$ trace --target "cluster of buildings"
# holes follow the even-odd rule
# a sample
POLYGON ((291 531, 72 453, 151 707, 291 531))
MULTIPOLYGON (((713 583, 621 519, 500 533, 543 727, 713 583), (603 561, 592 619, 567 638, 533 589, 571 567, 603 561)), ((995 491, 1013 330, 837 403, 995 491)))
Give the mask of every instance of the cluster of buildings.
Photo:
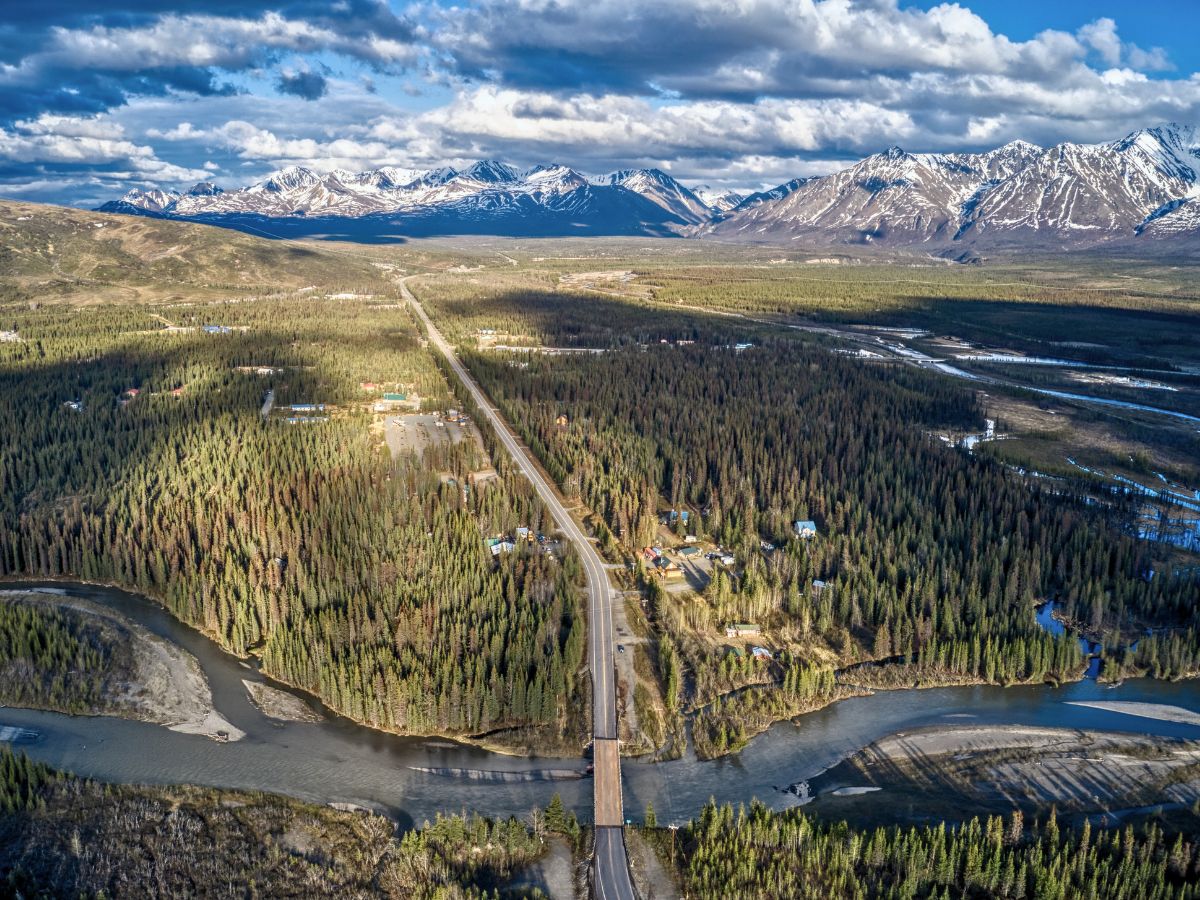
MULTIPOLYGON (((758 624, 742 622, 728 624, 725 628, 726 637, 733 639, 740 638, 755 638, 761 636, 762 630, 758 624)), ((748 648, 753 657, 760 660, 769 661, 774 659, 774 653, 769 649, 760 645, 752 645, 748 648)), ((738 648, 734 648, 734 653, 739 656, 743 655, 738 648)))
POLYGON ((669 527, 674 526, 677 521, 681 521, 685 527, 689 524, 690 518, 690 513, 687 509, 681 510, 670 509, 660 517, 660 523, 669 527))
POLYGON ((493 557, 513 552, 521 545, 539 545, 544 553, 552 554, 556 542, 549 539, 542 533, 537 533, 527 526, 518 526, 511 535, 495 536, 484 539, 484 543, 490 550, 493 557))
POLYGON ((665 580, 676 580, 683 578, 683 571, 677 563, 669 558, 661 547, 651 546, 643 548, 642 553, 651 570, 656 576, 665 580))

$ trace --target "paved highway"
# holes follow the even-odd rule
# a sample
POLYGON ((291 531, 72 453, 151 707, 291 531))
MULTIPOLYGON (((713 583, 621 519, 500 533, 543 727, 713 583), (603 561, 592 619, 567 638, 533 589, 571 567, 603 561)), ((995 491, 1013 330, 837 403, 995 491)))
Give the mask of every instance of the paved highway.
POLYGON ((618 746, 616 680, 613 656, 612 591, 604 563, 587 536, 564 507, 558 495, 501 415, 461 362, 452 346, 446 341, 407 286, 403 278, 398 282, 403 295, 425 326, 431 343, 443 356, 484 415, 521 472, 528 478, 564 535, 576 545, 586 575, 589 597, 589 660, 593 689, 594 819, 596 836, 593 859, 593 890, 598 900, 637 900, 630 877, 623 831, 624 821, 618 746))

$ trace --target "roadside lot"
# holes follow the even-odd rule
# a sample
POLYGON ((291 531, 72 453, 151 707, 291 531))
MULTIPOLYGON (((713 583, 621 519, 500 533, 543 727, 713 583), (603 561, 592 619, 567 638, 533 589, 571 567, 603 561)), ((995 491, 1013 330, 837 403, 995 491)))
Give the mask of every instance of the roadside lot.
POLYGON ((385 424, 385 440, 393 456, 406 452, 420 453, 428 447, 440 444, 457 444, 470 436, 475 438, 476 432, 473 424, 460 425, 430 414, 388 415, 385 424))

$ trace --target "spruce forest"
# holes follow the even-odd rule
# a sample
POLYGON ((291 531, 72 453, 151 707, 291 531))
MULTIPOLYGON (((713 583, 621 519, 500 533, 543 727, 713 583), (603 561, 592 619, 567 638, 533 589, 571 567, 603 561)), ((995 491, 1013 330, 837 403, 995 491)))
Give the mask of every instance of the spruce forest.
POLYGON ((391 457, 376 432, 362 381, 402 385, 434 410, 450 405, 450 388, 393 298, 328 300, 287 293, 242 302, 141 305, 8 304, 4 315, 22 340, 0 346, 0 575, 77 578, 116 584, 149 594, 235 654, 260 656, 265 672, 315 694, 337 712, 389 731, 470 735, 532 728, 547 744, 578 744, 583 701, 579 671, 585 642, 573 558, 557 560, 530 550, 495 559, 483 540, 524 525, 540 530, 543 516, 529 486, 496 457, 499 479, 466 491, 467 474, 483 466, 486 452, 469 442, 391 457), (263 414, 269 390, 277 407, 318 402, 328 408, 325 420, 289 424, 279 412, 263 414))
POLYGON ((643 568, 656 640, 654 667, 668 715, 696 710, 696 749, 706 757, 734 751, 767 726, 863 689, 980 682, 1004 684, 1078 679, 1086 668, 1079 642, 1068 633, 1056 637, 1035 622, 1034 607, 1053 599, 1061 619, 1104 645, 1108 673, 1179 679, 1200 672, 1200 582, 1194 560, 1132 535, 1133 503, 1093 503, 1083 486, 1040 483, 988 453, 969 454, 938 441, 935 433, 980 431, 989 410, 976 391, 929 371, 835 355, 806 338, 685 310, 652 312, 644 302, 544 291, 531 278, 522 292, 514 274, 491 292, 472 279, 430 279, 417 290, 457 331, 468 364, 563 490, 595 513, 601 540, 616 558, 641 558, 641 548, 661 542, 664 516, 674 510, 671 541, 693 536, 727 548, 738 560, 736 568, 718 566, 699 597, 667 594, 643 568), (753 622, 769 631, 787 650, 769 666, 722 648, 719 636, 730 622, 753 622), (496 325, 509 344, 527 340, 600 352, 518 353, 472 348, 476 332, 496 325), (792 534, 796 520, 814 520, 819 536, 799 541, 792 534))
MULTIPOLYGON (((688 895, 705 900, 731 897, 818 898, 1042 898, 1046 900, 1184 900, 1197 896, 1200 860, 1196 845, 1184 837, 1166 835, 1156 825, 1094 830, 1087 824, 1078 829, 1060 828, 1053 813, 1027 827, 1020 817, 974 819, 955 829, 943 825, 858 831, 841 824, 827 824, 794 810, 775 814, 758 803, 738 810, 709 804, 692 824, 679 832, 674 852, 688 895)), ((654 836, 666 855, 670 853, 671 836, 661 831, 654 836)))

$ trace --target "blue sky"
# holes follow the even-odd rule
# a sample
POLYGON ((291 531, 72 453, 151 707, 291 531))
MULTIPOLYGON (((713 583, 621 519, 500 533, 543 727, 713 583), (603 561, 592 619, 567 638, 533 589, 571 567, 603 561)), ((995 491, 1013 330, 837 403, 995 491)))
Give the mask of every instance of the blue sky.
POLYGON ((481 0, 465 3, 358 0, 116 0, 85 3, 45 0, 9 5, 0 21, 0 196, 91 206, 136 187, 186 188, 200 179, 240 187, 286 165, 359 170, 386 165, 418 169, 491 157, 522 166, 555 160, 594 174, 629 165, 659 166, 692 185, 754 189, 833 169, 894 144, 916 151, 971 151, 1022 139, 1040 143, 1112 140, 1163 121, 1200 122, 1200 42, 1194 39, 1194 1, 972 0, 957 4, 902 0, 481 0))

